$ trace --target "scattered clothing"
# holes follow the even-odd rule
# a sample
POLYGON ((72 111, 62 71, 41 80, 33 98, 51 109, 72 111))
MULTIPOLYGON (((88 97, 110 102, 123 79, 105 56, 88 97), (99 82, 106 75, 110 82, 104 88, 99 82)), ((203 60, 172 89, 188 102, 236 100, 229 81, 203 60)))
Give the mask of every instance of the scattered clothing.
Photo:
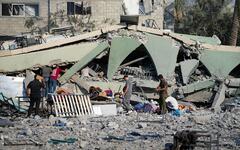
POLYGON ((167 103, 167 107, 171 109, 177 110, 178 108, 178 103, 176 99, 174 97, 170 96, 167 98, 166 98, 165 102, 167 103))
POLYGON ((170 114, 171 112, 171 115, 179 117, 182 115, 182 112, 178 109, 174 110, 171 110, 170 114))

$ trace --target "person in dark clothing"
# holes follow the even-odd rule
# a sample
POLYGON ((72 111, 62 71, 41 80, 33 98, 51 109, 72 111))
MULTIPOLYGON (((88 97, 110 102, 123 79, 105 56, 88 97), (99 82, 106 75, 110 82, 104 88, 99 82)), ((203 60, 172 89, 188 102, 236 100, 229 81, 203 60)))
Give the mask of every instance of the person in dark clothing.
POLYGON ((35 111, 35 115, 38 115, 39 109, 41 98, 41 89, 44 88, 44 84, 41 82, 44 82, 38 79, 38 75, 35 75, 34 78, 34 80, 29 83, 27 87, 27 93, 30 98, 30 105, 28 111, 28 116, 30 116, 32 112, 34 104, 36 105, 35 111))
POLYGON ((44 92, 44 96, 47 97, 50 87, 49 89, 49 85, 50 77, 52 70, 47 64, 47 66, 43 66, 42 69, 42 75, 44 79, 45 88, 44 92))
POLYGON ((123 104, 128 112, 129 114, 132 110, 132 106, 131 108, 130 100, 132 93, 132 82, 130 81, 128 76, 126 74, 124 77, 125 83, 125 85, 123 89, 123 95, 124 97, 123 104))
POLYGON ((160 84, 159 85, 156 89, 156 90, 159 94, 159 98, 158 102, 160 107, 161 113, 164 114, 168 111, 167 110, 165 99, 168 97, 168 84, 166 80, 164 78, 162 74, 161 74, 158 76, 160 80, 160 84))

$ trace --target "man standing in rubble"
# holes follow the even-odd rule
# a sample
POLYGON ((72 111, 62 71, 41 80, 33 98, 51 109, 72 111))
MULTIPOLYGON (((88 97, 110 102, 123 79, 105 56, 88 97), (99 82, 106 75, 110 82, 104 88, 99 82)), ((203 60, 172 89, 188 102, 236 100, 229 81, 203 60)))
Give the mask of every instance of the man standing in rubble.
POLYGON ((164 78, 162 74, 161 74, 158 76, 160 80, 160 84, 159 85, 156 89, 156 90, 159 94, 159 98, 158 102, 160 107, 161 113, 164 114, 167 112, 166 104, 165 100, 168 96, 168 84, 166 80, 164 78))
POLYGON ((52 67, 51 69, 47 64, 47 66, 43 66, 42 69, 42 75, 44 79, 45 88, 44 92, 44 96, 47 97, 49 90, 49 86, 50 76, 52 71, 52 67))
POLYGON ((40 76, 36 75, 34 76, 34 80, 29 83, 27 87, 27 94, 30 98, 30 105, 28 111, 28 118, 31 114, 35 103, 36 108, 35 109, 35 115, 38 115, 39 111, 39 109, 41 98, 41 89, 45 87, 44 86, 43 82, 40 78, 40 76))
POLYGON ((130 99, 132 94, 132 82, 130 81, 128 76, 126 75, 124 76, 125 84, 125 85, 123 89, 123 94, 124 98, 123 100, 123 104, 125 107, 128 113, 132 112, 132 108, 130 103, 130 99))
POLYGON ((53 93, 54 93, 56 89, 58 83, 57 79, 60 77, 60 73, 64 71, 57 65, 56 64, 56 68, 52 71, 52 73, 50 77, 50 91, 48 92, 53 93))

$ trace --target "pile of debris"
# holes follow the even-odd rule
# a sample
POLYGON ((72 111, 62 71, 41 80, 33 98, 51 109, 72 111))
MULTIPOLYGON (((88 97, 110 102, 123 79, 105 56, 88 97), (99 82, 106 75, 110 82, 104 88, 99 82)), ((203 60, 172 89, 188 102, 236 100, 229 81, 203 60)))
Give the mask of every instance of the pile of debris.
POLYGON ((14 149, 16 145, 20 148, 36 149, 36 146, 45 149, 59 149, 60 147, 64 149, 114 149, 167 149, 176 146, 184 146, 184 141, 180 140, 185 134, 178 134, 186 130, 186 136, 188 136, 187 131, 195 133, 197 136, 192 146, 197 149, 210 148, 233 149, 238 149, 240 145, 239 142, 239 122, 239 111, 227 112, 216 114, 203 110, 200 113, 196 112, 194 116, 190 114, 179 117, 175 117, 171 115, 164 115, 166 116, 143 113, 132 113, 128 115, 123 114, 115 116, 105 117, 87 117, 71 118, 65 119, 51 116, 47 119, 36 116, 32 118, 18 118, 12 119, 13 124, 10 125, 14 127, 0 127, 1 141, 0 149, 4 149, 9 148, 14 149), (140 117, 137 119, 137 115, 140 117))

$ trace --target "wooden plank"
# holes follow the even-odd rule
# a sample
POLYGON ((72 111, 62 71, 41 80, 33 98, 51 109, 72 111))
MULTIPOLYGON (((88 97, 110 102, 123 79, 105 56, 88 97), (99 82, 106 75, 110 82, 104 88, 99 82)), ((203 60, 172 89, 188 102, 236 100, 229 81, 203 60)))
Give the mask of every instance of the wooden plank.
POLYGON ((76 106, 74 106, 76 110, 77 114, 77 116, 80 116, 81 114, 80 108, 79 107, 78 100, 76 96, 75 95, 73 100, 75 105, 76 106))
POLYGON ((71 98, 69 94, 68 96, 69 104, 70 108, 76 117, 76 113, 74 109, 73 108, 75 104, 71 98))
POLYGON ((61 105, 61 101, 59 101, 59 99, 57 95, 53 95, 54 98, 55 96, 57 107, 58 105, 59 115, 61 117, 63 117, 62 106, 61 105))
POLYGON ((60 96, 62 99, 63 104, 64 108, 65 112, 64 110, 66 116, 69 116, 69 112, 68 112, 66 103, 64 98, 61 94, 60 96))
POLYGON ((70 95, 71 99, 71 100, 73 103, 74 104, 72 108, 74 110, 75 114, 75 116, 79 116, 79 113, 76 106, 75 97, 77 96, 74 95, 70 95))
POLYGON ((53 101, 55 113, 56 113, 56 116, 59 116, 59 112, 60 108, 59 109, 59 104, 56 102, 55 97, 54 95, 51 95, 53 101))
POLYGON ((72 37, 55 41, 53 41, 46 43, 38 45, 31 46, 19 49, 13 50, 7 53, 7 52, 2 53, 1 51, 0 53, 0 57, 12 55, 16 55, 26 53, 42 50, 43 50, 47 49, 64 45, 72 43, 86 39, 97 36, 101 35, 101 34, 116 30, 127 27, 125 26, 127 25, 115 25, 111 26, 108 26, 99 30, 94 31, 86 33, 72 37))
POLYGON ((81 104, 83 108, 84 115, 88 114, 87 113, 85 105, 82 94, 80 97, 81 104))
POLYGON ((62 98, 63 96, 66 103, 67 108, 69 116, 73 116, 73 113, 71 107, 69 105, 69 96, 67 95, 62 95, 62 98))
POLYGON ((80 106, 78 98, 76 95, 74 99, 76 109, 78 113, 78 116, 82 115, 82 114, 79 104, 80 106))
POLYGON ((57 100, 58 105, 59 103, 61 115, 63 117, 65 117, 65 113, 63 112, 65 112, 62 99, 61 99, 60 95, 55 95, 55 96, 57 100))
POLYGON ((78 101, 80 107, 81 113, 81 115, 84 115, 83 108, 82 104, 81 97, 80 95, 77 95, 78 101))
POLYGON ((89 105, 91 115, 92 113, 93 115, 93 108, 91 103, 90 98, 89 96, 85 96, 87 97, 87 101, 89 105))
POLYGON ((88 115, 90 115, 90 109, 88 105, 87 98, 84 94, 83 97, 83 99, 85 104, 88 115))

